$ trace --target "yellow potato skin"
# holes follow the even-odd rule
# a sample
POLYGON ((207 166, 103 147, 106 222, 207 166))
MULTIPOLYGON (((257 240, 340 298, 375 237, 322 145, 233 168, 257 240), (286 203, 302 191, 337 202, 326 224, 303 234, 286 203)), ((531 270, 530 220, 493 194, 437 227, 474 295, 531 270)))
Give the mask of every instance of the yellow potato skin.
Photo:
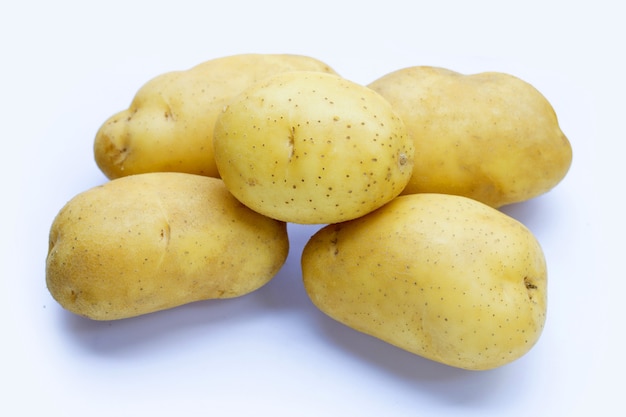
POLYGON ((547 300, 546 292, 547 276, 545 258, 537 241, 527 228, 514 219, 478 201, 461 196, 425 193, 400 196, 381 208, 363 217, 348 222, 326 226, 316 233, 305 246, 301 259, 304 285, 313 303, 322 311, 339 322, 421 356, 455 367, 471 370, 485 370, 502 366, 524 355, 538 340, 545 323, 547 300))
POLYGON ((285 223, 262 216, 242 205, 229 193, 220 179, 183 173, 147 173, 120 178, 78 194, 63 207, 53 221, 49 236, 49 249, 46 262, 46 282, 51 295, 68 311, 96 320, 111 320, 132 317, 200 300, 241 296, 261 287, 277 273, 286 259, 289 245, 285 223))
POLYGON ((372 90, 333 74, 305 71, 280 73, 247 89, 227 106, 217 120, 214 135, 215 158, 221 177, 229 189, 240 201, 262 214, 284 221, 302 224, 318 224, 339 222, 361 216, 379 207, 399 194, 406 185, 412 172, 413 144, 402 121, 384 98, 372 90))
POLYGON ((509 74, 493 72, 466 75, 443 68, 424 66, 403 68, 384 76, 367 85, 391 102, 404 121, 415 143, 415 157, 414 172, 403 194, 424 192, 453 194, 470 197, 496 208, 530 199, 549 191, 564 178, 572 162, 572 150, 570 142, 561 130, 554 110, 545 97, 531 85, 509 74))
POLYGON ((288 54, 240 54, 213 59, 197 65, 187 70, 167 72, 150 80, 139 89, 128 108, 113 115, 104 122, 97 132, 94 142, 94 156, 99 169, 110 179, 139 173, 172 171, 217 177, 219 176, 213 157, 212 136, 215 119, 231 98, 249 85, 275 73, 297 70, 305 70, 335 73, 328 65, 312 57, 288 54))

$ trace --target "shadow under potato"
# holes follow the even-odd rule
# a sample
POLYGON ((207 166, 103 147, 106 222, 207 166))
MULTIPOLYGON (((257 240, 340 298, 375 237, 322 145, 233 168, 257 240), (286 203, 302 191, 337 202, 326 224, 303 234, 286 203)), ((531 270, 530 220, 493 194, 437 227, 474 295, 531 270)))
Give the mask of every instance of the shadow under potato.
POLYGON ((358 361, 360 367, 368 368, 369 373, 373 373, 382 385, 394 385, 399 389, 413 390, 415 394, 426 395, 430 398, 436 398, 446 403, 481 405, 511 402, 513 404, 521 399, 511 398, 515 391, 510 390, 510 384, 525 385, 528 375, 518 371, 523 370, 521 363, 514 363, 486 371, 472 371, 453 367, 430 360, 401 349, 376 338, 343 325, 320 312, 316 317, 312 317, 312 325, 323 339, 337 348, 338 354, 348 356, 351 361, 358 361))
POLYGON ((258 314, 257 303, 253 298, 244 296, 234 299, 210 300, 194 302, 177 307, 130 318, 108 321, 96 321, 64 311, 62 319, 65 329, 82 347, 95 353, 106 355, 146 349, 158 350, 165 344, 170 345, 174 343, 185 344, 199 333, 208 338, 213 334, 218 335, 223 330, 254 318, 258 314))

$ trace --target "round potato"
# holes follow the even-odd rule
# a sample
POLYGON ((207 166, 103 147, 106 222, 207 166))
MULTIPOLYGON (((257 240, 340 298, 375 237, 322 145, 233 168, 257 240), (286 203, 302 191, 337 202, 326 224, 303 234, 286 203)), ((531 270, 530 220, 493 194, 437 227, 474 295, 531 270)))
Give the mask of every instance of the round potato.
POLYGON ((327 64, 307 56, 283 54, 241 54, 210 60, 187 70, 169 72, 155 77, 139 89, 128 108, 115 114, 105 121, 96 134, 94 145, 95 161, 103 173, 110 179, 140 173, 169 171, 219 177, 213 156, 212 137, 215 120, 228 101, 246 87, 268 76, 285 71, 305 70, 335 73, 327 64))
POLYGON ((51 295, 68 311, 96 320, 122 319, 165 309, 200 300, 241 296, 260 288, 274 276, 285 261, 289 245, 285 223, 265 217, 244 206, 229 193, 220 179, 183 173, 147 173, 120 178, 78 194, 62 208, 52 223, 46 265, 46 282, 51 295))
POLYGON ((313 303, 322 311, 339 322, 421 356, 452 366, 472 370, 490 369, 507 364, 527 353, 538 339, 544 327, 547 297, 546 291, 547 277, 545 258, 538 242, 528 229, 516 220, 478 201, 461 196, 426 193, 400 196, 381 208, 359 219, 324 227, 311 238, 304 248, 301 261, 305 288, 313 303))
POLYGON ((415 160, 413 174, 403 194, 424 192, 454 194, 470 197, 494 207, 525 201, 549 191, 561 181, 568 171, 572 160, 571 144, 560 129, 554 110, 546 98, 531 85, 511 75, 493 72, 465 75, 442 68, 420 66, 406 68, 390 73, 368 85, 390 101, 405 123, 415 143, 415 160))
POLYGON ((278 74, 248 88, 227 106, 217 120, 214 133, 215 160, 222 179, 235 197, 254 210, 273 218, 294 223, 307 224, 333 223, 359 217, 381 206, 399 194, 406 185, 412 172, 414 149, 403 122, 384 98, 372 90, 336 75, 317 72, 299 71, 278 74))

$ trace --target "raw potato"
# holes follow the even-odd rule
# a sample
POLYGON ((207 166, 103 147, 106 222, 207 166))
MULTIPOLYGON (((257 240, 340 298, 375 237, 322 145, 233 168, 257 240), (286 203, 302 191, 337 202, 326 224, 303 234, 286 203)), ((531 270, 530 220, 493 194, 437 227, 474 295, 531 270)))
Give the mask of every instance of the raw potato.
POLYGON ((219 172, 229 190, 241 201, 256 211, 276 219, 301 224, 319 224, 339 222, 361 216, 381 206, 399 194, 405 186, 412 172, 413 144, 408 136, 403 122, 385 99, 371 89, 342 78, 337 75, 306 71, 281 73, 252 86, 232 101, 217 120, 214 135, 215 156, 219 172))
POLYGON ((241 54, 214 59, 198 65, 188 70, 165 73, 150 80, 137 92, 129 108, 110 117, 98 130, 94 143, 94 154, 97 165, 109 179, 140 173, 166 171, 183 172, 218 177, 213 155, 212 140, 213 126, 218 115, 231 98, 249 85, 268 76, 285 71, 306 70, 335 73, 328 65, 311 57, 285 54, 241 54))
POLYGON ((302 254, 303 278, 306 290, 314 304, 323 312, 342 323, 421 356, 452 366, 472 370, 484 370, 502 366, 524 355, 536 343, 543 329, 546 316, 546 265, 542 250, 531 232, 519 222, 495 209, 469 198, 451 195, 425 193, 401 196, 374 212, 353 221, 324 227, 309 240, 302 254))
POLYGON ((53 297, 68 311, 97 320, 110 320, 132 317, 200 300, 241 296, 261 287, 275 275, 286 259, 289 244, 285 224, 258 214, 239 203, 227 190, 220 179, 181 173, 147 173, 117 179, 79 194, 65 205, 54 220, 51 227, 46 269, 47 285, 53 297))
POLYGON ((493 72, 465 75, 442 68, 421 66, 402 69, 386 75, 368 85, 389 100, 405 122, 409 132, 415 142, 415 161, 413 175, 403 194, 423 192, 454 194, 470 197, 495 207, 527 200, 547 192, 559 183, 567 173, 572 160, 571 144, 561 130, 552 106, 533 86, 511 75, 493 72))

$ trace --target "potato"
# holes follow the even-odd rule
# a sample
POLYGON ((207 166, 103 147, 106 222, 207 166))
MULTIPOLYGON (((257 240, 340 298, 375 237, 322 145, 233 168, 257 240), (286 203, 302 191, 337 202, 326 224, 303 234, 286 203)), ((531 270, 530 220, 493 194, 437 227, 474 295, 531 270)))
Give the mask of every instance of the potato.
POLYGON ((200 300, 242 296, 261 287, 275 275, 286 259, 289 244, 285 224, 258 214, 239 203, 227 190, 220 179, 184 173, 147 173, 120 178, 78 194, 63 207, 53 221, 49 237, 49 250, 46 263, 46 281, 51 294, 66 310, 96 320, 110 320, 132 317, 200 300))
POLYGON ((219 177, 213 156, 212 138, 213 126, 217 116, 232 97, 251 84, 272 74, 294 70, 308 70, 335 73, 328 65, 311 57, 285 54, 241 54, 210 60, 187 70, 164 73, 152 79, 138 90, 129 108, 112 115, 99 129, 94 140, 94 154, 97 165, 109 179, 140 173, 166 171, 181 172, 219 177))
POLYGON ((455 367, 473 370, 492 369, 509 363, 527 353, 538 339, 544 326, 546 315, 546 263, 541 247, 530 231, 516 220, 491 207, 472 199, 453 195, 423 193, 400 196, 380 209, 358 219, 321 228, 306 244, 301 259, 305 288, 312 301, 320 310, 341 323, 423 357, 455 367))
POLYGON ((250 87, 232 101, 217 119, 214 134, 215 158, 220 175, 231 192, 241 201, 252 209, 272 218, 293 223, 310 224, 334 223, 359 217, 381 206, 399 194, 406 185, 412 172, 413 144, 407 133, 403 122, 385 99, 372 90, 333 74, 305 71, 278 74, 250 87))
POLYGON ((493 72, 465 75, 442 68, 420 66, 406 68, 390 73, 368 85, 389 100, 403 119, 415 143, 415 161, 413 174, 403 194, 424 192, 454 194, 470 197, 494 207, 525 201, 549 191, 563 179, 569 169, 572 159, 571 144, 561 130, 552 106, 533 86, 511 75, 493 72))

